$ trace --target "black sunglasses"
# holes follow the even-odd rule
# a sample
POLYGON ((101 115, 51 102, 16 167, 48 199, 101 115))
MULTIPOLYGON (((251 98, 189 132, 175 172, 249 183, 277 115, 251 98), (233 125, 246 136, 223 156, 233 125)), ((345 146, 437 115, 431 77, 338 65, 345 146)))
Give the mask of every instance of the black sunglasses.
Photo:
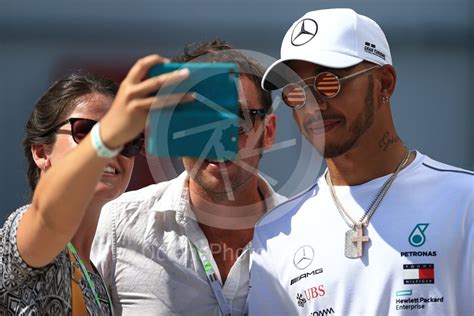
POLYGON ((267 114, 266 110, 260 109, 243 109, 245 110, 240 110, 239 117, 240 115, 241 122, 240 120, 239 134, 243 134, 247 133, 251 130, 253 129, 255 122, 256 115, 263 119, 266 115, 267 114))
MULTIPOLYGON (((90 119, 80 118, 70 118, 66 120, 59 123, 48 133, 55 132, 64 125, 69 123, 71 126, 71 134, 73 139, 76 143, 80 143, 87 135, 91 130, 93 126, 98 122, 90 119)), ((132 157, 137 155, 141 150, 143 146, 144 142, 144 135, 140 134, 138 137, 124 145, 123 149, 120 154, 127 157, 132 157)))

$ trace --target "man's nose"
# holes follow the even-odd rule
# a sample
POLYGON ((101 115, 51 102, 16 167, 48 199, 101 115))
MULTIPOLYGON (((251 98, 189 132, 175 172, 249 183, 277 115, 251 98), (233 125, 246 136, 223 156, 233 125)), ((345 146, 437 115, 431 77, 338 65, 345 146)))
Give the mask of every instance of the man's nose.
POLYGON ((327 109, 327 100, 320 95, 313 89, 308 89, 307 93, 306 102, 306 106, 309 110, 313 112, 322 111, 326 111, 327 109))

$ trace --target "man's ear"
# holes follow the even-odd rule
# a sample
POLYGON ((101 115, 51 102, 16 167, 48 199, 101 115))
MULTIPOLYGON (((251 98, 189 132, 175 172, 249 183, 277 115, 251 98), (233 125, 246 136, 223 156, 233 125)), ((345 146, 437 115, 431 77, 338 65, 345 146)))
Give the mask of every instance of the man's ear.
POLYGON ((50 156, 49 158, 50 150, 50 145, 44 144, 35 144, 31 145, 31 151, 33 159, 38 167, 39 168, 43 171, 46 171, 51 165, 50 156))
POLYGON ((391 97, 395 89, 397 76, 394 67, 390 65, 384 65, 381 70, 381 93, 382 97, 389 98, 391 97))
POLYGON ((276 131, 276 116, 274 113, 270 113, 265 116, 264 121, 265 124, 263 144, 263 149, 267 149, 271 148, 275 141, 276 131))

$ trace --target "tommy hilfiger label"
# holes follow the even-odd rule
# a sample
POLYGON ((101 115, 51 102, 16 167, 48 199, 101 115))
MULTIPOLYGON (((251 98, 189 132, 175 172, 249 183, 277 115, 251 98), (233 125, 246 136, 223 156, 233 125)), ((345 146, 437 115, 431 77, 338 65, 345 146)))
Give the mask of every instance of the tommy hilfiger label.
POLYGON ((403 272, 404 284, 434 284, 435 282, 434 268, 434 264, 403 264, 403 272))
POLYGON ((386 58, 385 54, 376 49, 376 45, 368 42, 365 42, 364 51, 370 54, 372 54, 384 60, 386 60, 386 58))

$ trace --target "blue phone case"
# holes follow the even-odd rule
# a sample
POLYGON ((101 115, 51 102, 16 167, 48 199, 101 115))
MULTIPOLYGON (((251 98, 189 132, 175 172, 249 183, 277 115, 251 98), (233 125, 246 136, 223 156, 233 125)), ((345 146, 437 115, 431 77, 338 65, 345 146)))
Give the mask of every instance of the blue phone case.
POLYGON ((161 110, 150 110, 149 131, 147 149, 150 154, 169 157, 182 156, 194 157, 198 158, 235 160, 238 148, 239 115, 238 91, 237 87, 239 75, 237 66, 232 63, 171 63, 154 66, 149 72, 149 76, 155 76, 182 68, 189 68, 190 76, 185 80, 176 85, 160 89, 156 95, 165 96, 172 93, 195 92, 196 101, 161 110))

